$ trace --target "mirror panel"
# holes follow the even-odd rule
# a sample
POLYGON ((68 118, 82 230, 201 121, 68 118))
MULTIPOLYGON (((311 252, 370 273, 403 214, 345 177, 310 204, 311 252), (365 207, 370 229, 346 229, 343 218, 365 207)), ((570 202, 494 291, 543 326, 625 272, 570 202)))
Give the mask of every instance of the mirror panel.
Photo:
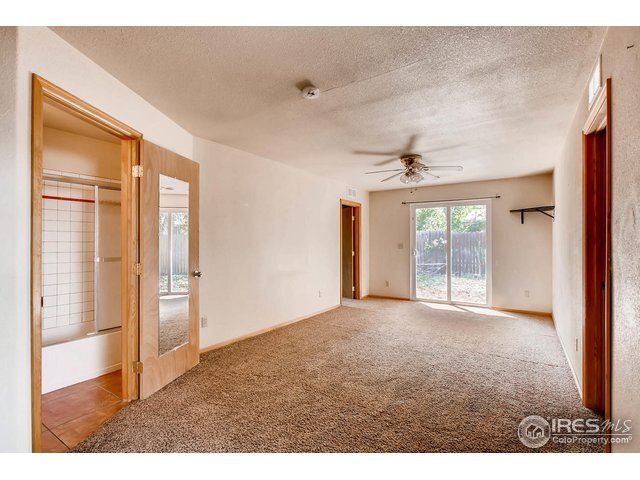
POLYGON ((158 348, 160 356, 189 342, 189 183, 163 175, 160 175, 159 224, 159 340, 158 348))

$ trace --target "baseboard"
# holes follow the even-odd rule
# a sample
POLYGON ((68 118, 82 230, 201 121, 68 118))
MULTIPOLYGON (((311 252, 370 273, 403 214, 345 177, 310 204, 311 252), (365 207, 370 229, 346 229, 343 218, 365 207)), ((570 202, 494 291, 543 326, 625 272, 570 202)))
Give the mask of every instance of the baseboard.
POLYGON ((561 337, 560 336, 555 328, 555 321, 554 324, 554 329, 556 330, 556 334, 568 364, 571 372, 581 400, 584 400, 582 390, 577 377, 576 373, 567 353, 567 351, 561 337))
POLYGON ((514 309, 498 307, 491 307, 491 309, 499 311, 512 313, 529 315, 540 316, 551 318, 553 318, 551 312, 533 311, 528 310, 514 309))
POLYGON ((383 299, 394 300, 409 301, 412 299, 405 297, 388 296, 373 294, 369 294, 362 298, 365 299, 369 298, 374 299, 383 299))
POLYGON ((333 310, 342 306, 338 304, 334 306, 294 319, 286 322, 281 323, 234 338, 205 347, 200 349, 200 354, 206 353, 253 337, 258 336, 283 327, 305 320, 310 318, 333 310))

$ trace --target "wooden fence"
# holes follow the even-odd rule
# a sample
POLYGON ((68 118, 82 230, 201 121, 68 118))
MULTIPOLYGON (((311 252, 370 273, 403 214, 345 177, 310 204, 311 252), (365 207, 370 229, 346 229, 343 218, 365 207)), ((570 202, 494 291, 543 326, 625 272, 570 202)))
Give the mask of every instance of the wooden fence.
MULTIPOLYGON (((474 277, 483 277, 486 272, 486 232, 452 232, 452 274, 457 276, 474 277)), ((446 274, 447 251, 445 230, 416 231, 416 248, 417 254, 416 265, 418 274, 446 274)))

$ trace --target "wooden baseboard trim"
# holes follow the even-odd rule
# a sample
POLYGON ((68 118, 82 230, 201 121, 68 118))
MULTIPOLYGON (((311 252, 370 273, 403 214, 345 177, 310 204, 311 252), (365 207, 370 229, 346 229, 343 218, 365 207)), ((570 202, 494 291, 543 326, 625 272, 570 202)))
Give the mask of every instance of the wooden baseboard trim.
POLYGON ((533 311, 517 309, 513 309, 497 307, 490 307, 494 310, 511 313, 530 315, 552 318, 552 313, 550 312, 533 311))
POLYGON ((405 297, 387 296, 373 294, 369 294, 371 295, 367 295, 362 299, 368 299, 366 298, 375 299, 383 299, 394 300, 407 301, 411 301, 411 299, 405 297))
POLYGON ((200 354, 206 353, 250 338, 264 334, 269 332, 313 317, 333 310, 340 307, 342 305, 337 305, 321 310, 308 315, 262 329, 228 340, 211 345, 200 349, 200 354))

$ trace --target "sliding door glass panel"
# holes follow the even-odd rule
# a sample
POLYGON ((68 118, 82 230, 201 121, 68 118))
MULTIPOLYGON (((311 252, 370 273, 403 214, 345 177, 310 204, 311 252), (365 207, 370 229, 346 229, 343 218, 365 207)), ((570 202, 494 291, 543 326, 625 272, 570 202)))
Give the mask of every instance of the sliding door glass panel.
POLYGON ((95 231, 94 235, 95 245, 95 286, 94 290, 95 300, 94 311, 97 331, 101 331, 121 326, 121 244, 120 240, 121 224, 120 191, 103 188, 95 188, 95 231))
POLYGON ((417 208, 415 214, 415 273, 416 297, 423 299, 448 301, 447 265, 448 261, 447 232, 447 207, 431 207, 429 208, 417 208))
POLYGON ((451 248, 451 302, 487 304, 487 248, 486 244, 487 232, 487 205, 457 205, 450 208, 451 248))

